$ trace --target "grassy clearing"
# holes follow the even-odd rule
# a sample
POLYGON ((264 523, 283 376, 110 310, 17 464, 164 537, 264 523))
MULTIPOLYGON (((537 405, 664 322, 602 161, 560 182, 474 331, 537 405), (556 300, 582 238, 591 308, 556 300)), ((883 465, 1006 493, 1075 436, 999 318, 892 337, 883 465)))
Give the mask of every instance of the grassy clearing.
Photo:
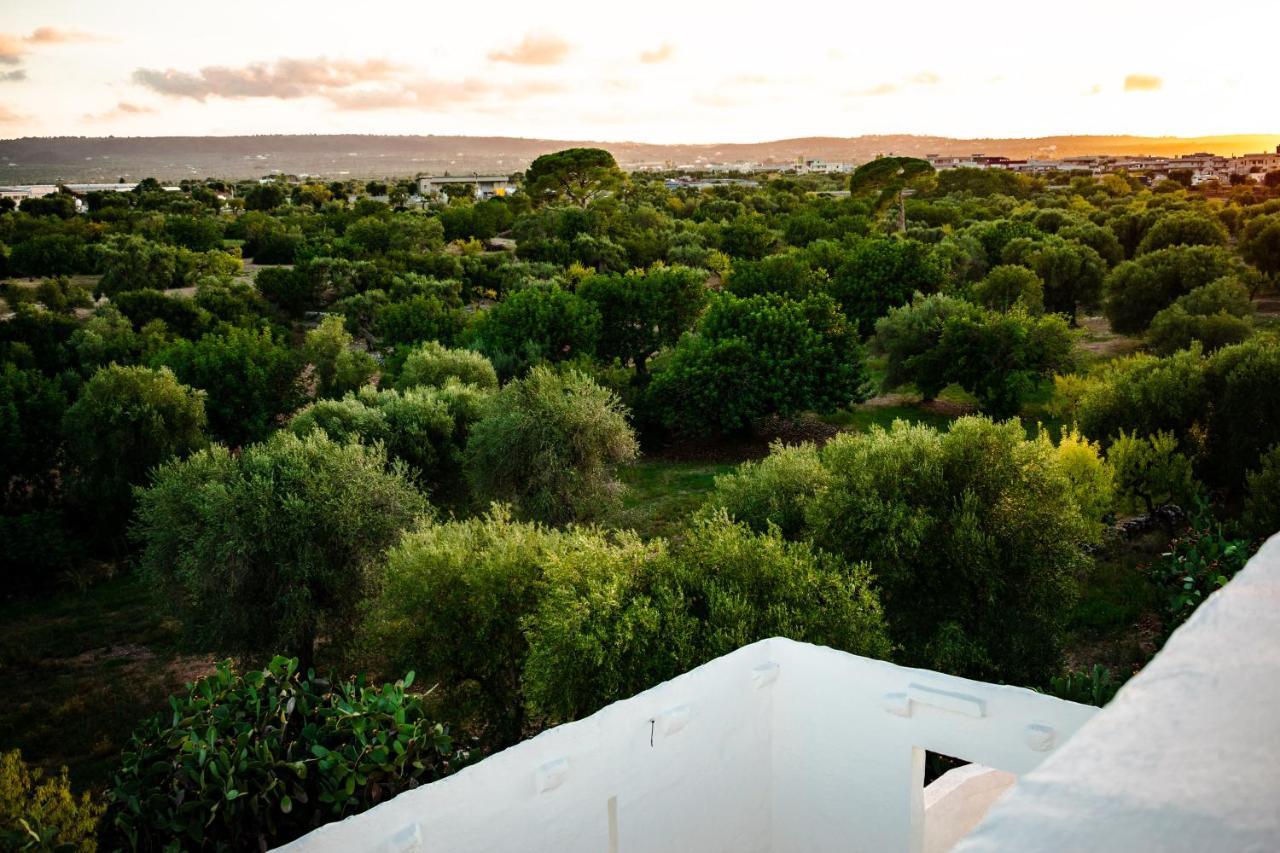
POLYGON ((1170 538, 1164 531, 1154 531, 1130 541, 1115 543, 1099 554, 1091 571, 1083 585, 1080 598, 1072 612, 1069 624, 1068 659, 1071 666, 1084 669, 1101 664, 1124 676, 1130 675, 1145 663, 1156 650, 1160 632, 1159 603, 1155 588, 1147 577, 1146 566, 1164 550, 1170 538))
POLYGON ((619 471, 619 477, 626 487, 619 509, 604 520, 607 526, 634 530, 644 537, 671 536, 700 507, 713 486, 715 476, 730 472, 737 467, 735 463, 715 462, 680 462, 652 459, 626 466, 619 471))
POLYGON ((51 769, 66 764, 78 789, 103 785, 137 722, 164 707, 166 697, 214 668, 211 656, 182 655, 177 646, 177 625, 163 618, 143 582, 131 575, 105 582, 84 593, 65 593, 35 602, 9 603, 0 608, 0 621, 6 626, 0 641, 0 675, 7 687, 6 701, 0 705, 0 749, 21 748, 27 759, 51 769))

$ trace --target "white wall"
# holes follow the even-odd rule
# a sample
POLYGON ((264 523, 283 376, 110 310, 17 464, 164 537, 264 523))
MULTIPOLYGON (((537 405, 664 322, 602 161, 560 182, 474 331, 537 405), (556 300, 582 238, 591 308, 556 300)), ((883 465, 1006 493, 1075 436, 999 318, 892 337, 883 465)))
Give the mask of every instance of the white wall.
POLYGON ((1161 652, 1065 747, 1019 783, 957 849, 966 853, 993 851, 1125 851, 1272 851, 1280 849, 1280 535, 1272 537, 1233 581, 1209 598, 1171 638, 1161 652))
POLYGON ((923 750, 929 749, 1017 773, 1030 770, 1097 710, 1017 688, 1002 687, 910 669, 781 638, 755 643, 575 723, 552 729, 441 781, 404 794, 368 812, 322 828, 285 848, 310 853, 357 850, 519 851, 645 853, 664 851, 919 851, 924 841, 923 750))

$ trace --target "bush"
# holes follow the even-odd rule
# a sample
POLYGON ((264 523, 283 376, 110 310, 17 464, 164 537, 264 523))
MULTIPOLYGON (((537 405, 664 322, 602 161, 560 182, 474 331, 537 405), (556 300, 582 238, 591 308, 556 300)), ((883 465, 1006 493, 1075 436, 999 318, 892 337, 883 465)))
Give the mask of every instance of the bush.
POLYGON ((184 384, 204 390, 210 426, 215 435, 228 442, 240 444, 263 438, 277 425, 280 416, 295 409, 302 399, 299 385, 300 353, 274 337, 269 329, 256 330, 227 327, 217 334, 206 334, 197 341, 179 340, 157 353, 152 366, 168 366, 184 384))
POLYGON ((452 379, 485 390, 497 390, 498 378, 491 362, 480 353, 462 349, 450 349, 433 340, 420 345, 409 353, 400 372, 396 386, 402 390, 416 386, 444 387, 452 379))
POLYGON ((788 447, 776 442, 770 448, 770 454, 761 460, 744 462, 733 472, 715 477, 714 491, 704 507, 710 511, 723 510, 731 518, 745 523, 754 530, 764 532, 775 526, 785 538, 794 539, 803 532, 808 503, 830 483, 830 473, 822 466, 816 446, 809 444, 788 447))
POLYGON ((1151 252, 1121 264, 1111 271, 1105 282, 1104 311, 1114 331, 1124 334, 1139 334, 1145 331, 1156 314, 1173 303, 1178 297, 1235 272, 1239 262, 1229 251, 1217 246, 1176 246, 1151 252))
POLYGON ((1072 362, 1072 340, 1065 319, 1053 315, 1032 317, 1019 307, 1007 313, 985 310, 946 296, 918 297, 911 305, 894 309, 877 323, 876 349, 889 355, 885 383, 911 381, 928 400, 954 382, 975 396, 983 410, 997 416, 1012 416, 1018 413, 1023 399, 1038 383, 1072 362))
POLYGON ((6 511, 21 510, 48 502, 56 492, 61 449, 61 422, 68 404, 69 391, 75 387, 61 378, 52 378, 35 369, 21 369, 10 361, 0 366, 0 507, 6 511))
POLYGON ((343 319, 338 316, 333 315, 323 318, 319 326, 306 334, 302 348, 302 358, 314 368, 318 396, 326 397, 338 396, 366 385, 378 369, 377 363, 369 352, 352 348, 353 338, 345 329, 343 319))
POLYGON ((782 539, 776 531, 757 535, 720 512, 694 522, 665 553, 628 538, 604 555, 599 549, 581 548, 549 565, 544 575, 547 591, 526 624, 529 652, 524 668, 524 693, 531 710, 554 720, 568 720, 591 713, 609 702, 624 698, 755 641, 778 635, 876 658, 887 657, 890 647, 869 569, 782 539))
POLYGON ((656 369, 646 402, 656 419, 672 431, 688 434, 729 433, 747 430, 756 419, 771 415, 789 417, 805 411, 829 412, 866 398, 866 377, 863 352, 855 331, 828 296, 816 295, 797 302, 775 295, 740 298, 725 293, 715 298, 693 334, 686 337, 656 369))
POLYGON ((1165 358, 1140 355, 1114 360, 1081 391, 1076 413, 1081 430, 1089 437, 1108 444, 1124 430, 1140 435, 1148 435, 1164 430, 1184 438, 1188 453, 1193 450, 1188 439, 1195 424, 1202 422, 1209 403, 1204 360, 1197 346, 1165 358))
MULTIPOLYGON (((1098 525, 1077 503, 1090 490, 1073 481, 1047 436, 1029 441, 1017 421, 1000 424, 974 417, 958 419, 946 433, 897 421, 892 429, 837 436, 818 453, 828 484, 799 500, 805 521, 800 537, 853 563, 864 561, 874 567, 891 634, 908 663, 974 677, 1040 684, 1059 668, 1061 643, 1079 578, 1088 564, 1083 544, 1097 539, 1098 525)), ((741 471, 741 478, 760 477, 765 468, 741 471)), ((741 494, 745 485, 731 480, 726 484, 741 494)))
POLYGON ((5 597, 26 595, 47 590, 59 582, 65 580, 69 572, 78 565, 83 557, 84 537, 69 530, 63 511, 56 509, 45 509, 13 514, 0 514, 0 542, 4 542, 5 558, 0 575, 5 597))
POLYGON ((880 657, 889 650, 868 570, 781 540, 776 533, 758 536, 719 513, 694 523, 675 546, 660 539, 643 542, 633 534, 578 528, 556 531, 534 524, 514 522, 498 509, 483 518, 424 526, 407 536, 390 555, 387 582, 374 613, 373 640, 399 664, 420 666, 455 690, 455 696, 474 690, 497 743, 506 744, 527 733, 526 710, 537 723, 554 723, 590 713, 607 702, 630 695, 748 643, 777 634, 880 657))
POLYGON ((263 656, 278 648, 299 656, 308 667, 321 637, 338 646, 349 639, 363 600, 375 583, 375 563, 411 521, 426 509, 426 503, 408 480, 402 463, 388 464, 381 448, 337 444, 318 431, 303 438, 282 431, 263 444, 246 446, 237 457, 219 445, 157 469, 151 487, 139 493, 133 536, 142 546, 138 567, 182 620, 184 629, 203 647, 263 656))
POLYGON ((74 851, 78 853, 94 853, 97 849, 97 828, 105 807, 95 802, 87 792, 78 798, 72 793, 65 766, 57 777, 45 779, 42 771, 28 766, 23 760, 19 750, 0 753, 0 849, 18 851, 74 851))
POLYGON ((411 468, 416 481, 423 488, 451 503, 458 503, 464 450, 470 430, 482 414, 488 393, 454 382, 445 388, 413 387, 402 392, 365 387, 338 400, 319 401, 308 406, 294 416, 289 425, 295 436, 304 437, 319 428, 338 444, 358 441, 369 446, 380 442, 389 458, 402 461, 411 468))
POLYGON ((527 647, 520 621, 533 610, 540 592, 542 574, 549 555, 575 534, 557 533, 537 524, 515 523, 504 509, 497 508, 483 517, 433 524, 427 523, 406 534, 387 556, 385 582, 374 606, 368 634, 371 645, 385 654, 394 666, 413 666, 452 689, 460 710, 469 711, 490 727, 490 735, 500 746, 516 742, 524 732, 524 705, 520 691, 520 673, 527 647), (474 702, 465 702, 468 688, 474 689, 474 702))
POLYGON ((1171 432, 1159 432, 1144 438, 1121 431, 1107 451, 1107 460, 1114 472, 1117 492, 1121 497, 1140 500, 1149 515, 1158 507, 1170 503, 1187 508, 1200 490, 1199 484, 1195 481, 1191 461, 1178 450, 1178 441, 1171 432))
POLYGON ((1200 506, 1187 530, 1174 540, 1151 568, 1151 577, 1164 600, 1163 623, 1166 636, 1185 621, 1208 596, 1228 583, 1245 565, 1253 551, 1249 542, 1228 537, 1219 523, 1215 521, 1200 506))
POLYGON ((1226 277, 1194 289, 1157 314, 1153 319, 1147 333, 1148 343, 1158 354, 1167 354, 1189 347, 1192 341, 1200 341, 1205 352, 1212 352, 1224 346, 1241 342, 1253 333, 1251 319, 1254 310, 1250 298, 1248 288, 1233 277, 1226 277))
POLYGON ((1018 304, 1030 313, 1038 313, 1044 310, 1044 283, 1036 273, 1022 266, 1002 265, 991 270, 984 279, 973 286, 973 294, 978 303, 988 308, 999 310, 1007 310, 1018 304))
POLYGON ((509 384, 496 394, 485 416, 473 427, 466 451, 466 471, 479 500, 511 502, 519 517, 555 523, 587 519, 604 512, 616 499, 621 487, 613 474, 616 465, 634 460, 639 447, 618 398, 573 368, 559 372, 544 366, 533 369, 525 378, 509 384))
POLYGON ((1057 449, 1057 462, 1072 487, 1076 503, 1087 522, 1093 526, 1091 541, 1100 539, 1105 526, 1103 521, 1113 514, 1116 492, 1114 471, 1103 455, 1099 442, 1089 440, 1073 426, 1063 430, 1057 449))
POLYGON ((484 313, 477 320, 472 333, 478 349, 490 358, 503 375, 520 375, 531 365, 544 361, 560 361, 595 352, 601 320, 596 306, 554 284, 548 287, 534 285, 516 292, 484 313))
POLYGON ((62 425, 69 467, 66 477, 69 490, 84 513, 101 523, 104 535, 116 535, 133 508, 133 486, 142 485, 153 468, 175 456, 182 458, 206 445, 204 394, 179 383, 170 370, 110 365, 97 371, 84 387, 77 402, 67 410, 62 425))
POLYGON ((1146 233, 1137 249, 1137 254, 1141 255, 1173 246, 1199 245, 1208 246, 1225 246, 1229 240, 1226 227, 1216 218, 1192 211, 1179 211, 1162 216, 1146 233))
POLYGON ((1208 436, 1202 475, 1206 480, 1233 489, 1243 487, 1246 472, 1255 467, 1264 452, 1280 441, 1280 395, 1275 390, 1280 387, 1280 343, 1270 338, 1256 337, 1250 341, 1221 349, 1205 360, 1205 386, 1210 407, 1202 422, 1208 436))
POLYGON ((1280 443, 1261 456, 1258 467, 1248 473, 1246 477, 1247 488, 1244 509, 1244 520, 1251 534, 1259 538, 1266 538, 1280 531, 1280 443))
POLYGON ((625 275, 597 275, 586 278, 578 287, 577 293, 596 308, 601 318, 596 353, 606 363, 618 358, 624 365, 634 364, 638 376, 647 376, 647 360, 661 348, 674 345, 682 335, 692 327, 707 301, 706 275, 703 271, 680 267, 671 267, 632 272, 625 275))
POLYGON ((110 788, 112 828, 135 850, 161 850, 176 845, 195 850, 265 849, 286 843, 327 822, 343 819, 451 771, 451 740, 441 725, 430 722, 421 698, 405 691, 413 682, 412 671, 403 680, 374 687, 361 678, 343 681, 300 672, 297 659, 274 658, 262 669, 236 675, 227 661, 218 666, 216 673, 189 686, 186 697, 171 697, 169 709, 143 722, 130 739, 110 788))
POLYGON ((859 242, 850 257, 833 272, 828 291, 835 299, 845 317, 858 328, 860 335, 871 335, 876 321, 891 308, 908 302, 916 291, 927 294, 937 290, 943 282, 942 269, 926 245, 914 240, 875 239, 859 242))
POLYGON ((1050 682, 1048 693, 1058 698, 1101 708, 1110 703, 1122 685, 1124 681, 1115 679, 1109 669, 1099 664, 1086 671, 1070 670, 1059 676, 1053 677, 1050 682))

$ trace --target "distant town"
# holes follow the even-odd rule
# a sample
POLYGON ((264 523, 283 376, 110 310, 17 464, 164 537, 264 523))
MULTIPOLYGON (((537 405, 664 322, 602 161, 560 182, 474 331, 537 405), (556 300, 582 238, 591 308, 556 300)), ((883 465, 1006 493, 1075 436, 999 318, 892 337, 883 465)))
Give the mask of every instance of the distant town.
MULTIPOLYGON (((1264 181, 1269 173, 1280 171, 1280 145, 1273 151, 1230 156, 1202 152, 1170 157, 1133 155, 1084 155, 1059 158, 1017 158, 979 153, 964 155, 927 154, 924 158, 938 171, 963 168, 1003 170, 1032 175, 1071 173, 1098 175, 1121 172, 1137 177, 1151 186, 1173 178, 1193 187, 1216 183, 1225 186, 1264 181)), ((682 187, 704 189, 720 185, 756 186, 756 181, 743 177, 716 177, 727 176, 812 175, 816 176, 852 174, 861 162, 798 157, 793 161, 747 161, 715 162, 702 157, 690 162, 658 161, 623 164, 625 171, 669 175, 665 183, 670 190, 682 187)), ((442 175, 418 175, 418 202, 441 192, 447 184, 470 184, 479 199, 505 195, 518 189, 510 174, 451 173, 446 170, 442 175)), ((138 184, 122 179, 114 183, 49 182, 0 186, 0 198, 18 202, 27 198, 41 198, 63 190, 79 198, 93 192, 132 191, 138 184)), ((331 176, 277 172, 262 177, 259 183, 324 178, 331 176)), ((176 191, 181 188, 171 184, 165 190, 176 191)))

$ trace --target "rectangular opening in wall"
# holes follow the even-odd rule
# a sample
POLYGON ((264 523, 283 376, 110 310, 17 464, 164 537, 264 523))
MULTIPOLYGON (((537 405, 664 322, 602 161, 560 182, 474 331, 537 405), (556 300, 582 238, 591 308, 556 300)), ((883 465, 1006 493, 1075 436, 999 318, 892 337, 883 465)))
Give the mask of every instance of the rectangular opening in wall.
POLYGON ((975 763, 963 758, 917 748, 914 752, 916 786, 913 792, 913 850, 922 853, 946 853, 980 822, 997 799, 1017 781, 1014 775, 975 763))

